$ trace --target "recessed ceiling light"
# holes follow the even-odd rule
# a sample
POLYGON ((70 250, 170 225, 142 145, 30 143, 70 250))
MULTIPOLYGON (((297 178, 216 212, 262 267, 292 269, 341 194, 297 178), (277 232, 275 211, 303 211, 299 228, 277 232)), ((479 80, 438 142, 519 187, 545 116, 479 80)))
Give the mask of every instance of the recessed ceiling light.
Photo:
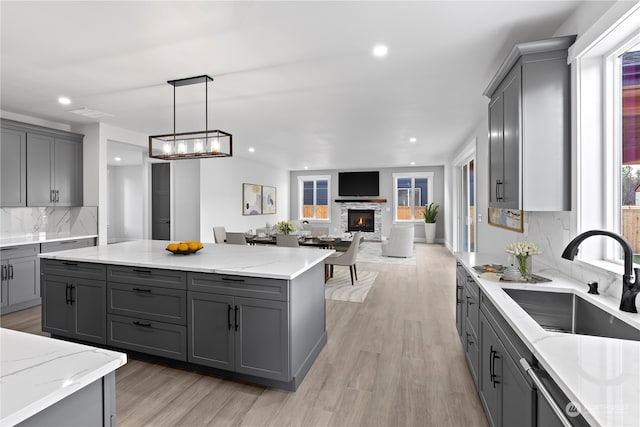
POLYGON ((113 159, 117 162, 120 162, 121 160, 121 158, 120 157, 116 157, 113 159))
POLYGON ((255 152, 255 148, 251 147, 247 150, 252 153, 255 152))
POLYGON ((308 168, 308 166, 304 166, 304 169, 307 170, 308 168))
POLYGON ((414 143, 418 140, 414 137, 411 137, 409 140, 409 142, 414 143))
POLYGON ((410 162, 410 165, 413 166, 415 165, 415 162, 410 162))
POLYGON ((58 100, 59 103, 63 105, 68 105, 72 102, 71 101, 68 97, 59 97, 58 100))
POLYGON ((373 50, 373 54, 377 57, 383 57, 387 55, 388 51, 388 50, 387 46, 383 45, 376 45, 373 50))

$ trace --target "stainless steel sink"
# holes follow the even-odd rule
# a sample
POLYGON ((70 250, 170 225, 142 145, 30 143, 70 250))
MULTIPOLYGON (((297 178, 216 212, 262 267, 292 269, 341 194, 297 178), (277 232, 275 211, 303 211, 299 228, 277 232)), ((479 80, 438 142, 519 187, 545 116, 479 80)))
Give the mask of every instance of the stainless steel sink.
POLYGON ((543 328, 550 331, 640 341, 640 330, 630 325, 573 293, 566 293, 524 290, 520 289, 503 289, 513 300, 543 328))

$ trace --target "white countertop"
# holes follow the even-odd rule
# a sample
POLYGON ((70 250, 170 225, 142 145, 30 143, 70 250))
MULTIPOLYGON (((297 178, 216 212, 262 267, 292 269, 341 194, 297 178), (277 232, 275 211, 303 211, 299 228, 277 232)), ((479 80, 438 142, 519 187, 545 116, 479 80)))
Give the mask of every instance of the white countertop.
POLYGON ((11 426, 23 421, 115 370, 127 362, 126 354, 26 333, 0 328, 0 426, 11 426))
POLYGON ((537 274, 552 279, 550 283, 528 284, 497 282, 480 279, 472 266, 499 263, 504 259, 504 254, 492 256, 483 254, 457 253, 457 257, 474 276, 484 294, 488 297, 558 385, 571 400, 580 404, 584 418, 593 425, 610 426, 640 426, 640 342, 546 331, 501 289, 507 288, 574 293, 622 320, 640 329, 640 314, 625 313, 618 309, 620 301, 604 295, 591 295, 586 292, 588 288, 586 284, 577 282, 553 270, 533 270, 537 274))
POLYGON ((34 233, 32 234, 9 236, 4 236, 0 237, 0 248, 33 244, 37 244, 50 242, 74 240, 88 238, 95 238, 99 236, 95 235, 72 235, 67 233, 63 234, 57 233, 34 233))
POLYGON ((293 248, 270 245, 253 245, 205 244, 204 248, 197 252, 189 255, 173 254, 165 250, 169 241, 139 240, 107 245, 62 251, 40 255, 42 258, 144 267, 199 272, 249 276, 291 280, 323 261, 335 251, 332 250, 302 247, 293 248))

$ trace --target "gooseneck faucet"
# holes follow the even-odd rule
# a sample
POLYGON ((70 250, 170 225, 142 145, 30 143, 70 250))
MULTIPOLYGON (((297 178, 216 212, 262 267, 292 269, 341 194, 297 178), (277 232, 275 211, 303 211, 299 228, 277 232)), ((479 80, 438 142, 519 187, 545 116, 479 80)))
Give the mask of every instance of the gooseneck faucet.
POLYGON ((630 245, 625 238, 617 234, 603 230, 591 230, 580 234, 573 239, 566 247, 562 254, 562 258, 573 261, 578 252, 578 246, 586 239, 592 236, 597 235, 607 236, 612 238, 619 242, 623 249, 624 253, 624 263, 623 290, 619 310, 627 312, 638 313, 635 302, 637 294, 640 293, 640 268, 633 269, 633 253, 630 245), (632 269, 634 274, 634 278, 632 281, 632 269))

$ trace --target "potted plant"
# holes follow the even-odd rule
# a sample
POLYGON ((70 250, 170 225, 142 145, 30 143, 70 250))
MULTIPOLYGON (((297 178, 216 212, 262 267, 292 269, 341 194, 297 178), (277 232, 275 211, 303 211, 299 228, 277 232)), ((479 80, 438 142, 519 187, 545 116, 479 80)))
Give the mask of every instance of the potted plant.
POLYGON ((295 231, 295 227, 291 221, 281 221, 277 223, 277 225, 278 231, 283 234, 287 235, 295 231))
POLYGON ((436 221, 437 213, 439 206, 432 203, 427 204, 429 205, 425 205, 424 213, 424 217, 425 235, 426 243, 435 243, 436 227, 436 221))

